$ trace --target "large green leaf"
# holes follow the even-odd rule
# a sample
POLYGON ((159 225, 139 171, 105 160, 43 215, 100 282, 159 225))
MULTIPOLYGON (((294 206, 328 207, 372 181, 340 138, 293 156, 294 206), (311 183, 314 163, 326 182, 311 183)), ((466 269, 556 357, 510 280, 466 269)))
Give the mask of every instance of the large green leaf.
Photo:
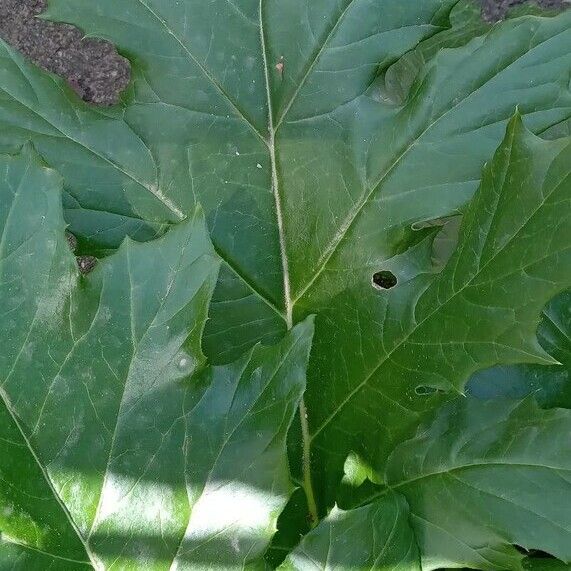
POLYGON ((257 347, 233 364, 196 371, 204 365, 200 341, 219 267, 200 210, 155 242, 142 245, 128 242, 87 276, 80 275, 65 238, 59 177, 41 164, 29 146, 20 156, 0 158, 0 223, 1 227, 0 298, 3 311, 0 404, 2 423, 0 427, 0 474, 7 487, 0 490, 0 567, 14 569, 77 568, 83 560, 110 569, 198 569, 216 563, 239 569, 261 558, 273 533, 276 519, 291 493, 285 446, 286 434, 305 387, 305 373, 313 327, 311 319, 297 326, 275 347, 257 347))
POLYGON ((390 457, 387 468, 387 483, 406 497, 425 569, 465 566, 476 569, 520 569, 522 556, 511 544, 515 544, 528 549, 540 549, 571 564, 571 457, 568 444, 571 433, 571 413, 565 409, 542 410, 530 399, 522 401, 461 399, 440 412, 430 427, 419 432, 417 437, 400 445, 390 457))
POLYGON ((279 569, 284 571, 353 570, 421 571, 420 559, 415 537, 408 519, 409 513, 408 507, 403 497, 396 494, 389 494, 381 500, 358 509, 343 511, 335 507, 316 529, 309 533, 289 556, 279 569))
MULTIPOLYGON (((439 403, 440 397, 417 394, 417 386, 459 390, 473 369, 501 362, 545 360, 532 335, 541 306, 570 279, 555 250, 567 243, 561 226, 559 242, 551 242, 545 233, 533 238, 552 255, 542 263, 518 228, 539 204, 531 184, 511 215, 499 202, 500 230, 516 237, 491 264, 477 268, 503 240, 490 220, 489 242, 481 246, 475 227, 456 279, 452 266, 428 292, 429 238, 410 227, 461 210, 477 188, 483 163, 490 158, 505 133, 506 122, 518 104, 529 128, 538 133, 570 116, 571 13, 551 18, 526 17, 497 25, 486 35, 465 43, 471 32, 441 43, 456 47, 416 58, 413 73, 398 59, 427 37, 434 37, 447 26, 452 0, 405 2, 398 0, 242 0, 123 1, 51 0, 48 17, 77 24, 88 33, 109 37, 133 62, 135 83, 122 108, 97 111, 79 102, 61 83, 38 72, 7 47, 1 50, 0 146, 12 146, 31 137, 44 158, 63 173, 68 191, 67 218, 84 240, 100 248, 115 247, 121 234, 131 231, 144 238, 193 211, 196 200, 202 202, 215 248, 225 262, 205 345, 212 358, 229 361, 258 339, 275 338, 310 314, 319 313, 303 416, 304 486, 311 497, 310 468, 317 477, 321 511, 331 504, 345 458, 354 449, 380 470, 389 450, 416 426, 418 413, 439 403), (394 272, 400 284, 392 290, 379 292, 371 288, 371 276, 380 269, 394 272), (527 277, 515 267, 536 255, 538 276, 527 277), (502 266, 515 272, 485 283, 502 266), (471 329, 462 314, 470 310, 471 329)), ((562 148, 554 144, 545 148, 529 176, 524 163, 516 169, 549 191, 559 165, 545 175, 546 165, 562 148)), ((532 219, 554 228, 565 210, 547 204, 532 219)))
MULTIPOLYGON (((403 331, 394 346, 385 348, 379 368, 371 373, 367 385, 357 387, 363 394, 355 395, 360 413, 372 417, 383 411, 383 422, 394 431, 366 433, 363 429, 363 417, 344 410, 345 420, 329 438, 329 449, 334 452, 346 436, 342 431, 349 425, 359 437, 354 440, 353 452, 345 466, 349 485, 358 486, 367 479, 380 483, 385 482, 382 466, 395 430, 405 431, 419 422, 420 407, 415 408, 410 397, 423 395, 428 407, 433 407, 455 392, 462 392, 464 382, 475 370, 498 362, 539 363, 534 367, 518 365, 518 373, 494 370, 486 373, 489 382, 479 379, 471 391, 482 397, 505 396, 520 397, 541 386, 542 402, 549 405, 564 404, 569 391, 567 371, 561 366, 544 367, 557 362, 537 343, 536 330, 543 303, 570 282, 571 225, 569 221, 571 193, 571 140, 547 142, 529 134, 516 116, 509 127, 505 140, 485 172, 481 188, 464 217, 457 250, 438 277, 420 276, 400 291, 394 288, 394 308, 402 307, 384 320, 384 325, 403 331), (386 419, 388 406, 381 407, 373 395, 379 385, 391 396, 396 406, 390 424, 386 419)), ((567 351, 562 330, 542 325, 543 346, 557 359, 564 359, 567 351)), ((569 313, 568 294, 562 294, 545 313, 560 322, 569 313)), ((343 497, 344 504, 352 505, 373 493, 368 483, 355 497, 343 497)), ((330 475, 332 467, 326 465, 325 474, 330 475)))

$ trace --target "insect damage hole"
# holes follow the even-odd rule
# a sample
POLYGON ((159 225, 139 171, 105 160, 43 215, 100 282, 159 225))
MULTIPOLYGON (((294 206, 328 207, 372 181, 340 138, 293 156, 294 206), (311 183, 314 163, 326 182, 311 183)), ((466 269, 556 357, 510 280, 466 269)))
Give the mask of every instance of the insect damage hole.
POLYGON ((434 387, 420 385, 415 388, 415 393, 419 396, 430 396, 436 393, 442 392, 440 390, 434 387))
POLYGON ((373 286, 377 289, 387 290, 392 288, 397 285, 398 281, 396 276, 390 271, 386 270, 382 270, 373 274, 372 278, 372 282, 373 286))

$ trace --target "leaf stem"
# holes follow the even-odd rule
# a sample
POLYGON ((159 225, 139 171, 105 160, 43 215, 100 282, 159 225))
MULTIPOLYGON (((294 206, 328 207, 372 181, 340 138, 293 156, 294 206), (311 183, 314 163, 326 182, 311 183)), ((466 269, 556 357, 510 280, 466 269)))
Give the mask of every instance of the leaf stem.
POLYGON ((308 420, 307 419, 307 411, 304 399, 303 397, 299 406, 301 427, 302 429, 303 454, 302 458, 303 474, 303 487, 308 505, 308 509, 311 520, 311 528, 315 527, 319 521, 319 517, 313 489, 311 471, 311 451, 308 420))
MULTIPOLYGON (((285 315, 288 331, 293 327, 293 308, 285 234, 281 196, 280 196, 275 143, 275 134, 277 129, 274 125, 274 114, 273 110, 269 68, 263 19, 263 0, 259 0, 259 9, 260 39, 261 44, 265 78, 268 113, 268 127, 269 137, 268 146, 270 154, 271 170, 271 184, 275 202, 277 223, 278 227, 283 276, 285 315)), ((303 480, 303 488, 307 499, 308 509, 312 527, 318 524, 319 518, 312 484, 311 469, 311 442, 304 398, 302 397, 299 406, 302 434, 302 441, 303 451, 302 458, 303 480)))

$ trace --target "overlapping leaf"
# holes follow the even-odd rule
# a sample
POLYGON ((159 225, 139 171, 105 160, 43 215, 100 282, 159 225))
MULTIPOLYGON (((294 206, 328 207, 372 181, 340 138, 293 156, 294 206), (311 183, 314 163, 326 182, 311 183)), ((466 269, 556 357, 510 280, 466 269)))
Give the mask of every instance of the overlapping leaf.
POLYGON ((279 569, 285 571, 315 571, 325 569, 347 569, 372 570, 385 569, 393 571, 421 571, 420 558, 414 534, 409 522, 409 510, 404 498, 396 494, 388 494, 385 498, 367 506, 345 512, 335 507, 316 529, 309 533, 287 558, 279 569))
POLYGON ((214 562, 240 569, 260 559, 273 533, 276 519, 291 492, 285 447, 286 434, 305 387, 305 372, 312 332, 311 320, 297 326, 274 348, 257 347, 234 364, 208 369, 190 378, 204 363, 200 341, 219 266, 200 211, 155 242, 143 245, 128 242, 86 277, 80 275, 65 238, 59 176, 41 165, 32 149, 27 147, 20 156, 0 158, 0 204, 1 228, 0 297, 3 313, 0 396, 2 409, 0 474, 4 484, 0 494, 0 567, 15 569, 80 569, 90 562, 99 568, 196 569, 214 562))
POLYGON ((461 398, 445 407, 427 427, 421 429, 416 437, 398 446, 389 458, 385 480, 389 487, 377 493, 382 497, 366 506, 343 512, 336 509, 303 539, 284 564, 283 569, 420 569, 467 568, 495 571, 499 569, 521 570, 523 561, 528 569, 565 569, 571 561, 571 477, 571 459, 568 443, 571 432, 571 412, 563 409, 540 410, 532 400, 516 401, 504 399, 485 401, 461 398), (560 558, 561 562, 548 560, 543 568, 540 560, 526 559, 513 545, 550 553, 560 558))
POLYGON ((22 569, 42 570, 55 568, 65 570, 86 569, 90 567, 89 559, 82 543, 75 530, 68 520, 41 467, 36 461, 27 444, 16 421, 2 402, 0 406, 0 523, 0 567, 7 569, 22 569))
POLYGON ((544 310, 537 336, 542 346, 559 364, 550 366, 526 365, 501 366, 478 372, 470 379, 467 389, 470 394, 485 399, 501 397, 508 398, 521 398, 531 394, 543 407, 558 407, 571 408, 571 292, 564 292, 550 303, 544 310))
MULTIPOLYGON (((403 328, 410 318, 410 330, 384 364, 387 379, 395 383, 395 402, 403 385, 422 394, 434 406, 445 398, 451 382, 458 391, 468 374, 489 362, 541 362, 545 365, 518 365, 519 376, 510 376, 496 369, 472 381, 472 390, 482 398, 507 396, 522 397, 539 387, 542 403, 549 406, 564 404, 569 387, 566 371, 561 365, 544 366, 551 361, 537 341, 535 330, 543 303, 569 282, 571 173, 571 141, 545 142, 528 133, 517 116, 510 124, 506 138, 484 174, 482 185, 464 218, 457 250, 438 277, 419 277, 420 292, 411 316, 405 302, 400 316, 395 314, 394 325, 403 328)), ((557 477, 535 471, 532 485, 515 470, 506 469, 506 482, 519 476, 525 481, 514 492, 520 499, 519 507, 506 503, 500 512, 487 512, 494 505, 482 491, 476 491, 469 510, 460 509, 449 519, 451 501, 462 507, 466 490, 459 490, 449 498, 450 485, 438 494, 435 489, 420 489, 414 480, 409 488, 390 472, 406 469, 407 457, 414 463, 416 455, 404 446, 392 458, 387 477, 360 449, 345 466, 349 484, 359 486, 367 479, 394 487, 411 499, 412 513, 429 505, 430 524, 417 531, 424 561, 423 568, 433 569, 450 565, 463 565, 479 569, 518 568, 520 558, 508 543, 541 549, 568 560, 569 529, 559 511, 570 511, 571 494, 564 481, 556 485, 557 477), (547 518, 546 527, 529 519, 532 515, 542 521, 547 518), (529 536, 523 532, 531 527, 534 531, 529 536), (530 510, 529 518, 521 515, 530 510), (493 521, 492 532, 486 531, 493 521)), ((522 422, 527 418, 542 425, 543 413, 522 408, 515 421, 498 432, 480 433, 482 423, 470 418, 471 433, 458 426, 449 428, 451 440, 466 435, 490 454, 518 438, 520 428, 534 432, 522 422)), ((569 348, 564 325, 569 308, 567 292, 549 304, 541 330, 543 346, 564 363, 569 348)), ((552 439, 552 448, 545 447, 545 453, 564 457, 568 435, 567 419, 546 425, 542 438, 552 439)), ((434 448, 456 456, 462 446, 440 445, 445 437, 434 429, 413 445, 420 455, 434 448)), ((495 423, 504 404, 491 403, 491 418, 495 423)), ((525 452, 532 458, 540 454, 544 444, 538 443, 525 452)), ((377 445, 385 455, 386 440, 377 432, 377 445)), ((374 411, 374 405, 362 399, 362 410, 374 411)), ((488 406, 477 402, 468 406, 479 411, 488 406)), ((492 478, 508 489, 496 472, 492 478)), ((441 467, 447 465, 443 459, 433 461, 441 467)), ((559 466, 545 460, 546 467, 559 466)), ((354 419, 355 431, 361 419, 354 419)), ((372 493, 370 485, 363 496, 372 493)), ((432 480, 441 486, 438 476, 432 480)))
POLYGON ((423 560, 423 569, 436 569, 449 566, 464 566, 476 569, 520 569, 522 556, 511 544, 550 553, 567 563, 571 563, 571 521, 569 507, 571 503, 571 463, 567 445, 571 431, 571 412, 561 409, 540 411, 532 400, 521 401, 466 399, 444 409, 437 417, 432 426, 414 439, 399 446, 389 459, 386 480, 391 487, 404 494, 410 506, 411 518, 423 560))
MULTIPOLYGON (((332 451, 340 450, 339 442, 347 441, 347 431, 358 436, 353 441, 354 450, 371 462, 375 445, 380 452, 377 461, 381 465, 394 433, 418 422, 419 401, 433 407, 442 397, 437 391, 461 391, 464 382, 474 370, 499 362, 526 362, 549 363, 550 359, 537 342, 535 330, 542 307, 553 295, 570 284, 569 249, 571 234, 569 219, 569 201, 571 197, 569 141, 544 142, 529 134, 517 118, 510 126, 506 139, 486 171, 479 194, 465 216, 458 249, 443 272, 435 279, 424 275, 408 282, 406 272, 414 272, 422 242, 415 252, 407 252, 388 265, 404 283, 383 295, 389 300, 381 314, 373 304, 372 296, 366 298, 370 309, 354 299, 355 307, 363 308, 356 317, 371 334, 352 343, 354 363, 360 363, 363 353, 375 358, 374 364, 343 400, 339 398, 326 399, 320 410, 329 406, 330 412, 313 437, 316 446, 332 451), (386 428, 369 433, 363 431, 363 423, 368 421, 386 428), (380 349, 375 343, 374 329, 383 342, 380 349), (378 423, 379 410, 383 410, 382 420, 378 423)), ((337 335, 351 336, 351 329, 360 333, 359 322, 345 324, 341 320, 337 325, 337 335)), ((347 362, 342 362, 340 375, 346 374, 347 362)))

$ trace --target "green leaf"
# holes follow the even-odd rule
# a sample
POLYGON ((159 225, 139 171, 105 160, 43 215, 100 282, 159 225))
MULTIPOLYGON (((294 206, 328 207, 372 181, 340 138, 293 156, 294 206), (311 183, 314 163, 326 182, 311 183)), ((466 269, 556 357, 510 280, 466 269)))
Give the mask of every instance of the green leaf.
POLYGON ((65 516, 61 505, 42 469, 28 448, 28 443, 7 408, 1 402, 0 407, 0 497, 0 567, 4 569, 48 569, 55 564, 58 569, 86 569, 90 564, 84 548, 74 528, 65 516))
MULTIPOLYGON (((277 124, 286 108, 289 116, 309 114, 324 101, 331 110, 363 93, 382 65, 387 65, 441 26, 431 22, 451 0, 429 0, 421 6, 402 10, 400 2, 390 0, 380 15, 377 5, 363 0, 339 3, 323 0, 318 4, 297 0, 288 3, 247 1, 240 5, 220 0, 213 5, 191 0, 177 4, 131 0, 118 6, 110 1, 94 4, 80 0, 70 3, 50 2, 48 17, 78 24, 91 34, 108 36, 133 59, 134 89, 125 108, 111 111, 95 109, 79 102, 61 82, 45 76, 5 46, 0 53, 3 83, 0 146, 13 147, 17 140, 31 138, 44 158, 63 174, 68 192, 66 217, 74 231, 101 250, 116 245, 122 231, 143 239, 161 230, 163 224, 179 220, 193 210, 197 198, 204 207, 216 249, 225 260, 232 275, 253 300, 242 330, 250 324, 250 340, 275 338, 274 331, 283 331, 290 298, 285 301, 285 245, 278 219, 289 225, 301 204, 282 218, 282 197, 287 196, 286 181, 277 181, 278 160, 286 165, 296 159, 278 151, 277 124), (320 82, 335 83, 329 101, 311 96, 320 82), (346 64, 365 59, 349 73, 345 73, 346 64), (275 68, 283 55, 286 69, 282 74, 275 68), (298 14, 306 12, 307 20, 298 26, 298 14)), ((239 324, 226 321, 226 314, 243 316, 243 296, 233 291, 225 304, 224 319, 211 329, 213 337, 239 324)), ((330 156, 322 168, 332 170, 323 186, 331 186, 329 197, 344 186, 330 156)), ((218 360, 226 361, 244 352, 244 339, 237 339, 231 356, 225 346, 218 360)), ((283 135, 283 146, 300 137, 296 132, 283 135)), ((331 134, 326 120, 321 138, 329 141, 331 134)), ((341 146, 345 164, 352 154, 341 146)), ((342 207, 346 212, 351 205, 345 199, 342 207)), ((220 346, 219 339, 204 346, 220 346)), ((346 163, 347 177, 354 167, 346 163)))
MULTIPOLYGON (((465 43, 470 33, 446 31, 454 1, 288 0, 200 1, 126 0, 122 1, 52 0, 47 17, 80 25, 87 33, 109 37, 133 62, 134 83, 122 106, 109 111, 83 105, 57 81, 37 71, 6 46, 1 50, 0 146, 10 147, 30 137, 44 158, 63 173, 68 193, 66 217, 85 242, 100 249, 113 248, 123 231, 152 236, 193 211, 197 200, 202 203, 214 246, 225 263, 204 346, 218 363, 230 360, 258 339, 274 339, 310 314, 319 314, 310 367, 302 446, 304 487, 311 497, 310 469, 318 486, 318 503, 322 514, 333 502, 345 458, 353 450, 380 473, 391 448, 414 430, 421 413, 439 403, 443 396, 418 394, 434 388, 459 391, 475 368, 517 361, 548 361, 533 337, 540 308, 570 280, 559 249, 568 243, 561 221, 566 207, 539 206, 537 187, 562 202, 568 185, 553 190, 562 142, 544 147, 535 163, 525 152, 528 139, 521 135, 524 159, 512 169, 529 181, 520 199, 515 181, 503 192, 517 206, 511 211, 489 189, 479 212, 495 209, 484 224, 489 241, 481 245, 480 221, 467 224, 464 252, 431 287, 431 230, 413 230, 429 221, 463 211, 479 184, 482 165, 492 156, 517 105, 531 130, 537 134, 565 121, 571 113, 569 85, 571 12, 552 18, 527 17, 508 21, 465 43), (428 37, 453 49, 425 51, 411 73, 401 58, 428 37), (399 283, 390 291, 375 291, 370 278, 379 271, 392 272, 399 283), (533 239, 518 230, 541 225, 533 239), (554 242, 545 227, 559 231, 554 242)), ((496 159, 495 176, 501 180, 501 159, 496 159)))
POLYGON ((528 571, 569 571, 571 568, 571 564, 567 564, 557 560, 548 558, 535 558, 529 557, 524 562, 524 568, 528 571))
POLYGON ((155 569, 207 567, 214 562, 242 568, 261 558, 274 531, 276 519, 292 491, 285 448, 286 434, 305 387, 305 371, 313 328, 311 319, 297 326, 275 347, 256 347, 234 364, 206 369, 190 377, 204 365, 200 340, 219 267, 200 210, 160 239, 144 246, 129 241, 86 276, 80 275, 66 241, 61 206, 61 181, 54 172, 43 166, 29 146, 18 156, 0 159, 0 215, 1 227, 0 298, 3 311, 0 405, 2 418, 0 444, 8 452, 0 458, 0 474, 9 487, 0 493, 0 567, 18 569, 76 568, 81 560, 106 568, 155 569))
POLYGON ((540 410, 531 398, 523 401, 461 399, 442 410, 429 428, 420 431, 415 438, 398 446, 389 459, 387 467, 387 483, 406 497, 411 511, 411 520, 419 546, 424 570, 464 566, 476 569, 521 569, 522 556, 511 544, 547 552, 566 562, 571 562, 571 457, 568 450, 568 440, 571 433, 571 412, 562 409, 540 410))
MULTIPOLYGON (((499 142, 505 121, 517 103, 525 104, 533 129, 541 130, 571 112, 563 74, 565 61, 551 62, 565 44, 566 18, 522 20, 456 54, 448 53, 425 68, 403 110, 391 104, 394 88, 381 97, 376 75, 423 38, 441 30, 453 1, 432 0, 403 8, 402 2, 388 0, 379 5, 366 0, 306 2, 247 2, 240 6, 220 0, 212 6, 190 0, 176 4, 160 2, 98 2, 51 2, 48 16, 78 24, 88 32, 111 38, 133 60, 135 84, 124 109, 109 111, 84 106, 58 82, 39 73, 6 47, 3 51, 3 144, 13 146, 16 138, 32 138, 44 157, 63 174, 69 192, 67 217, 75 231, 102 249, 116 244, 123 231, 144 238, 155 230, 140 225, 176 221, 193 209, 197 196, 205 208, 215 246, 255 302, 249 310, 250 339, 271 337, 298 296, 324 272, 337 275, 335 259, 329 260, 352 218, 365 219, 382 207, 379 237, 389 243, 375 254, 383 258, 394 251, 393 228, 461 207, 477 186, 481 166, 499 142), (455 149, 453 168, 431 173, 435 154, 443 158, 448 148, 455 149), (529 61, 537 77, 533 87, 520 81, 529 61), (417 190, 431 193, 431 199, 400 204, 417 190), (290 296, 285 301, 284 264, 287 260, 290 296), (308 199, 307 184, 318 190, 319 200, 308 199), (462 63, 467 58, 474 60, 477 76, 462 63), (414 165, 415 177, 407 178, 408 165, 414 165), (377 204, 381 192, 390 202, 377 204), (276 69, 283 55, 284 72, 276 69), (473 114, 485 119, 485 129, 473 114)), ((211 328, 212 336, 229 329, 224 319, 211 328)), ((464 18, 451 18, 464 42, 464 18)), ((354 253, 354 240, 342 240, 341 250, 354 253)), ((454 43, 449 34, 430 48, 454 43)), ((358 248, 367 253, 372 237, 358 248)), ((236 340, 236 356, 243 348, 243 340, 236 340)))
POLYGON ((436 413, 431 423, 420 428, 416 437, 399 445, 390 456, 386 469, 386 488, 377 491, 377 499, 366 505, 346 511, 337 508, 300 542, 280 569, 421 569, 425 570, 462 567, 494 571, 501 569, 566 569, 568 565, 557 560, 525 558, 514 546, 551 553, 565 561, 571 561, 571 512, 569 508, 571 493, 571 460, 567 444, 571 429, 571 412, 566 410, 540 410, 532 399, 521 401, 502 399, 484 401, 473 398, 459 398, 436 413))
POLYGON ((384 498, 364 507, 348 511, 339 510, 336 506, 320 525, 308 534, 278 569, 285 571, 315 571, 323 569, 346 570, 373 570, 386 569, 392 571, 420 571, 420 560, 414 534, 408 520, 408 507, 403 497, 396 494, 389 494, 384 498))
POLYGON ((555 298, 544 310, 538 332, 539 342, 549 355, 561 364, 550 366, 528 365, 517 365, 496 367, 479 372, 472 376, 467 386, 467 392, 475 397, 487 399, 500 397, 519 398, 532 394, 541 406, 571 408, 571 292, 567 291, 555 298))
MULTIPOLYGON (((401 281, 400 287, 352 300, 355 319, 349 322, 329 320, 331 326, 337 324, 337 338, 357 339, 344 348, 342 366, 327 387, 326 396, 314 386, 308 386, 308 410, 329 412, 312 434, 312 443, 323 460, 322 471, 328 477, 335 473, 335 462, 342 462, 341 454, 349 447, 379 470, 392 443, 417 424, 421 411, 435 406, 450 392, 461 392, 465 381, 475 370, 501 362, 554 363, 538 344, 535 332, 543 305, 554 295, 570 283, 569 248, 571 241, 569 218, 571 146, 569 141, 545 142, 527 132, 517 117, 509 127, 506 139, 485 171, 480 191, 464 217, 458 249, 444 270, 436 277, 425 274, 409 281, 409 276, 417 273, 422 244, 385 264, 385 269, 393 271, 401 281), (336 392, 347 375, 354 387, 343 400, 336 392), (373 364, 365 370, 367 356, 373 364), (352 362, 344 356, 352 351, 352 362), (363 376, 354 373, 364 369, 363 376)), ((319 321, 311 378, 325 375, 327 363, 340 361, 333 354, 335 343, 328 350, 319 339, 319 321)))

